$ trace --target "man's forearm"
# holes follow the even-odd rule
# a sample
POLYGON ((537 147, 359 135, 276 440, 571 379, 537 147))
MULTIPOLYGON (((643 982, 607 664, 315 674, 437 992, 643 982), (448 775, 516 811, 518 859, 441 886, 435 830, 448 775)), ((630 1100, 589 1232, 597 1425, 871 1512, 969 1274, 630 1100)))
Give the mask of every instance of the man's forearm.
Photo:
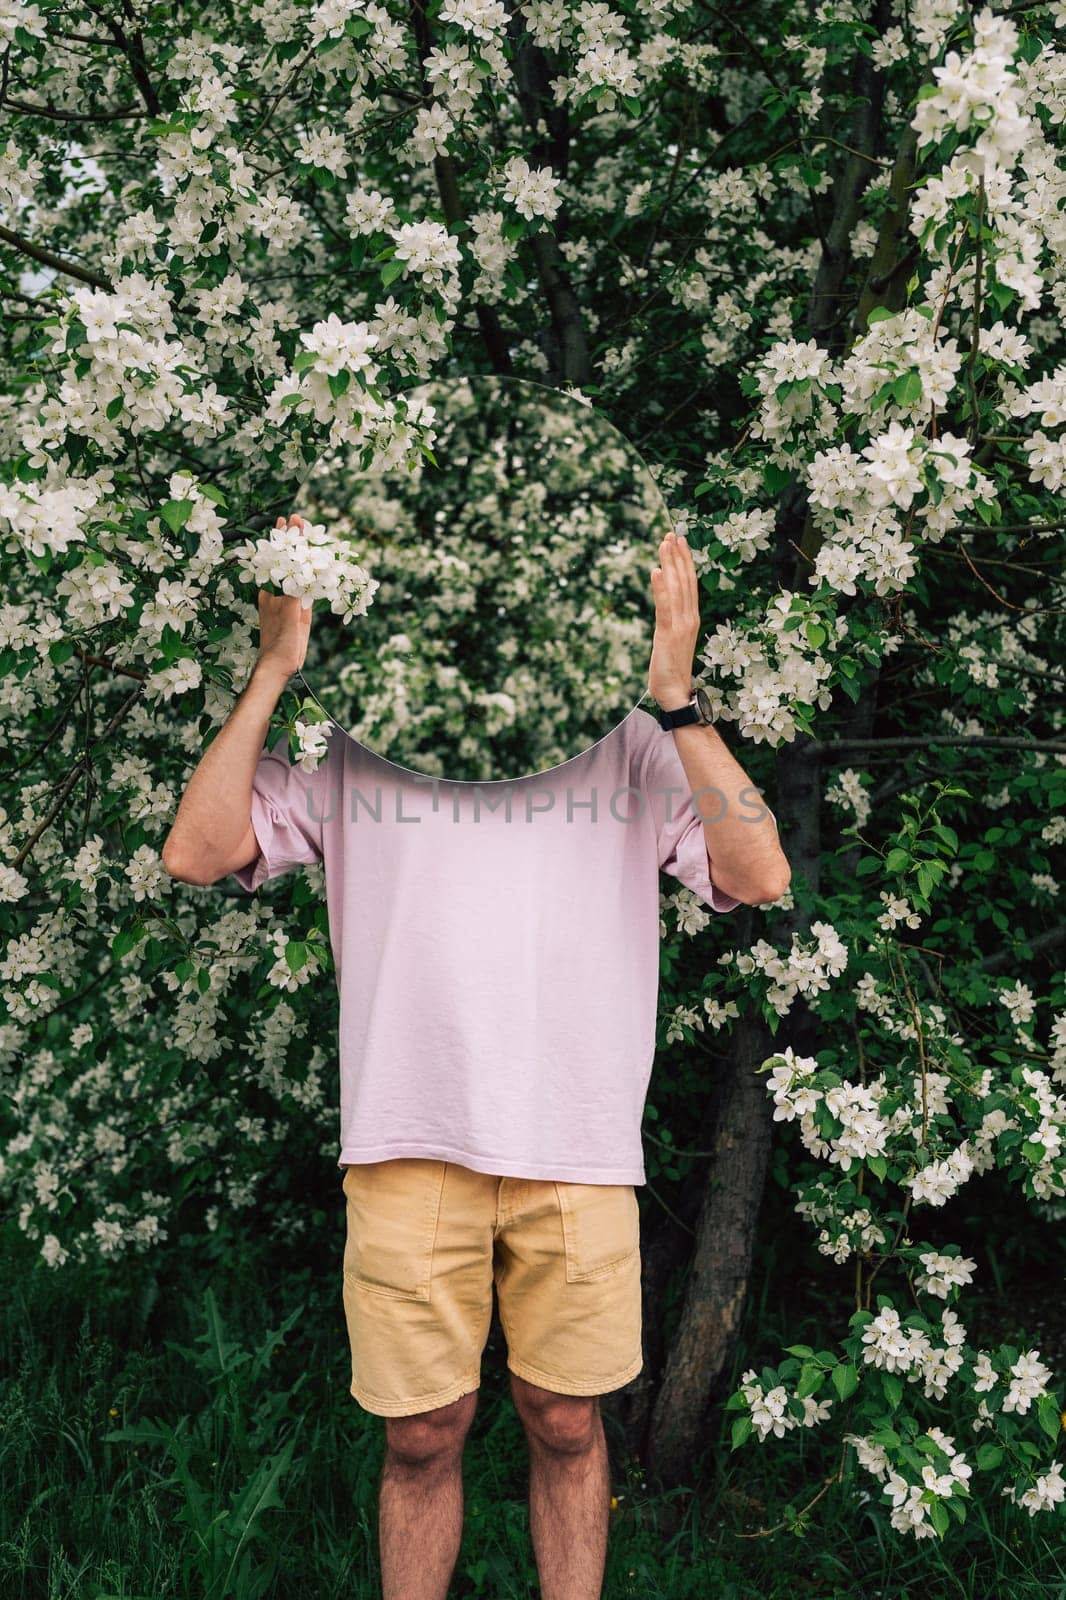
POLYGON ((692 805, 703 819, 713 880, 723 891, 751 904, 779 899, 790 884, 790 868, 780 846, 776 824, 754 784, 731 753, 715 727, 705 724, 693 724, 674 729, 672 735, 692 792, 692 805))
POLYGON ((188 781, 169 834, 163 846, 164 863, 174 876, 213 879, 234 859, 250 826, 253 777, 264 747, 271 717, 289 676, 285 672, 258 662, 226 721, 204 753, 188 781))

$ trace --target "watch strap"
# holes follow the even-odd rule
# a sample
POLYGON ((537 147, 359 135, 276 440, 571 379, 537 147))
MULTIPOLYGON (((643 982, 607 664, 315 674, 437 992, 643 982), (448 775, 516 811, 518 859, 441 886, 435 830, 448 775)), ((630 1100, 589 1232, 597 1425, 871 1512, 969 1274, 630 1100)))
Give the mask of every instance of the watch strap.
POLYGON ((702 720, 695 704, 690 702, 676 711, 659 710, 658 718, 660 727, 665 731, 670 731, 677 727, 698 723, 702 720))

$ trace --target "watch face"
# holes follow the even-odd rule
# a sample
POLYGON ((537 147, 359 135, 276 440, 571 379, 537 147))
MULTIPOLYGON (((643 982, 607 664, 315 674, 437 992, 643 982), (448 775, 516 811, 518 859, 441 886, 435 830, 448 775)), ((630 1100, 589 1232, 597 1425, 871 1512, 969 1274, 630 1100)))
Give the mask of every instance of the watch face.
POLYGON ((701 687, 696 690, 695 699, 701 718, 706 722, 711 722, 713 718, 713 711, 711 699, 706 690, 701 687))

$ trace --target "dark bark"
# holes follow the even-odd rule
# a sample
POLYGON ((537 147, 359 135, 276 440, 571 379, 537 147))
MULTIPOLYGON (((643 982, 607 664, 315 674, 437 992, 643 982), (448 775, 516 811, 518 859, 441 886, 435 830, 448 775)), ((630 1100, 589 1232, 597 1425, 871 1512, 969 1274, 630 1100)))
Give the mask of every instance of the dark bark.
MULTIPOLYGON (((554 228, 550 224, 527 238, 551 317, 551 338, 547 347, 554 384, 584 387, 593 377, 583 312, 570 280, 554 228)), ((551 73, 545 51, 527 38, 521 14, 513 11, 507 25, 514 55, 515 82, 524 118, 535 139, 530 158, 530 166, 549 165, 557 176, 564 177, 568 168, 569 124, 566 108, 555 105, 550 85, 551 73), (541 122, 548 129, 546 138, 537 132, 541 122)), ((556 222, 561 231, 566 225, 562 210, 556 222)))
MULTIPOLYGON (((477 302, 475 309, 483 342, 493 371, 498 374, 507 375, 513 371, 506 336, 498 314, 494 307, 477 302)), ((463 211, 453 157, 437 155, 434 164, 436 180, 446 220, 451 225, 464 219, 463 211)))
POLYGON ((76 263, 67 261, 50 251, 29 241, 10 229, 0 226, 0 241, 6 243, 23 255, 59 273, 99 289, 110 292, 112 286, 107 280, 76 263))
MULTIPOLYGON (((797 999, 775 1033, 752 1007, 738 1024, 725 1070, 684 1307, 653 1412, 646 1453, 646 1467, 663 1485, 674 1486, 690 1476, 707 1431, 708 1409, 732 1365, 737 1335, 748 1290, 758 1221, 772 1139, 772 1106, 759 1065, 789 1044, 802 1055, 817 1049, 819 1019, 797 999)), ((811 333, 836 354, 849 342, 848 307, 855 311, 855 332, 864 330, 867 304, 889 304, 902 293, 910 268, 902 250, 906 231, 907 185, 913 177, 914 139, 906 133, 892 173, 892 205, 882 228, 869 278, 856 308, 846 289, 855 269, 849 246, 862 194, 873 173, 881 126, 884 93, 864 57, 856 62, 852 81, 856 107, 850 142, 852 149, 833 186, 833 211, 807 311, 811 333)), ((801 734, 778 755, 776 815, 792 872, 793 909, 776 917, 766 936, 779 948, 787 948, 793 932, 806 933, 819 886, 822 772, 816 740, 801 734)), ((795 480, 781 496, 776 526, 775 577, 780 586, 804 592, 822 538, 807 509, 804 487, 795 480)), ((848 719, 864 732, 873 717, 873 691, 848 719)))
POLYGON ((690 1269, 684 1306, 654 1407, 645 1455, 646 1472, 667 1487, 692 1480, 692 1470, 706 1435, 706 1410, 724 1371, 729 1367, 747 1293, 758 1213, 757 1197, 762 1194, 771 1143, 771 1107, 763 1079, 753 1070, 774 1048, 768 1028, 762 1017, 750 1014, 739 1019, 733 1037, 734 1048, 725 1077, 690 1269))
POLYGON ((92 0, 85 0, 88 9, 100 19, 126 57, 136 86, 147 110, 154 117, 160 116, 160 103, 148 69, 143 40, 139 25, 128 0, 123 0, 123 12, 128 24, 132 24, 127 33, 118 21, 92 0))
POLYGON ((867 279, 859 300, 855 322, 855 331, 858 336, 866 331, 869 313, 878 305, 891 310, 900 310, 906 302, 906 285, 917 258, 918 245, 909 232, 910 185, 914 181, 917 133, 908 125, 903 132, 890 183, 891 204, 882 223, 867 279))
MULTIPOLYGON (((1027 939, 1031 955, 1031 959, 1035 960, 1046 955, 1050 955, 1066 942, 1066 923, 1060 925, 1035 936, 1027 939)), ((984 972, 994 974, 1008 969, 1020 958, 1012 948, 1004 948, 985 958, 982 965, 984 972)))
POLYGON ((640 1374, 623 1389, 604 1397, 602 1407, 605 1415, 613 1417, 635 1449, 640 1451, 648 1431, 660 1375, 665 1365, 667 1348, 663 1311, 672 1277, 684 1268, 690 1237, 674 1220, 653 1205, 646 1209, 641 1241, 642 1277, 642 1334, 644 1365, 640 1374))
MULTIPOLYGON (((511 374, 512 368, 507 342, 499 316, 494 307, 477 303, 475 309, 483 342, 493 371, 499 374, 511 374)), ((434 159, 434 172, 445 220, 451 228, 465 219, 454 161, 451 156, 437 154, 434 159)), ((418 55, 420 79, 423 99, 428 103, 432 100, 431 87, 425 73, 425 63, 433 44, 423 0, 411 0, 411 14, 418 55)))
MULTIPOLYGON (((751 1271, 758 1219, 772 1140, 772 1106, 759 1065, 788 1044, 804 1055, 816 1049, 818 1020, 806 1005, 796 1000, 774 1036, 763 1016, 752 1009, 736 1024, 733 1047, 720 1075, 721 1097, 710 1142, 711 1151, 684 1307, 652 1415, 645 1464, 664 1486, 674 1486, 688 1478, 707 1432, 707 1411, 731 1365, 751 1271)), ((792 868, 795 906, 777 916, 765 936, 779 948, 787 948, 793 933, 807 930, 809 907, 819 888, 821 776, 814 740, 800 735, 779 761, 777 812, 784 847, 792 868)))
MULTIPOLYGON (((848 310, 852 302, 845 289, 854 265, 850 240, 860 216, 860 201, 876 171, 886 80, 885 74, 876 71, 870 58, 857 51, 850 90, 856 104, 849 155, 838 173, 831 192, 831 219, 825 232, 822 253, 812 289, 807 319, 812 338, 837 357, 848 341, 848 310)), ((870 21, 880 36, 887 28, 890 20, 887 0, 877 0, 870 21)))

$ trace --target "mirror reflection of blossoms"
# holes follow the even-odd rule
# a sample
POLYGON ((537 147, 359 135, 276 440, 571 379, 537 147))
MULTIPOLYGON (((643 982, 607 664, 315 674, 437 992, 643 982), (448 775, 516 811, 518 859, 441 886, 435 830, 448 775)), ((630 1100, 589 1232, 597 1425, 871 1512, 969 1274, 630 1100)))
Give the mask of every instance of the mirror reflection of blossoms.
POLYGON ((324 458, 298 496, 301 515, 352 544, 354 557, 369 576, 365 613, 346 621, 328 613, 314 618, 303 676, 312 715, 326 714, 363 744, 405 767, 449 779, 494 781, 543 771, 575 756, 607 734, 643 698, 654 618, 649 579, 658 541, 671 524, 656 483, 635 450, 604 417, 570 394, 524 380, 477 376, 426 383, 405 398, 419 401, 424 451, 408 466, 367 473, 355 451, 324 458))

